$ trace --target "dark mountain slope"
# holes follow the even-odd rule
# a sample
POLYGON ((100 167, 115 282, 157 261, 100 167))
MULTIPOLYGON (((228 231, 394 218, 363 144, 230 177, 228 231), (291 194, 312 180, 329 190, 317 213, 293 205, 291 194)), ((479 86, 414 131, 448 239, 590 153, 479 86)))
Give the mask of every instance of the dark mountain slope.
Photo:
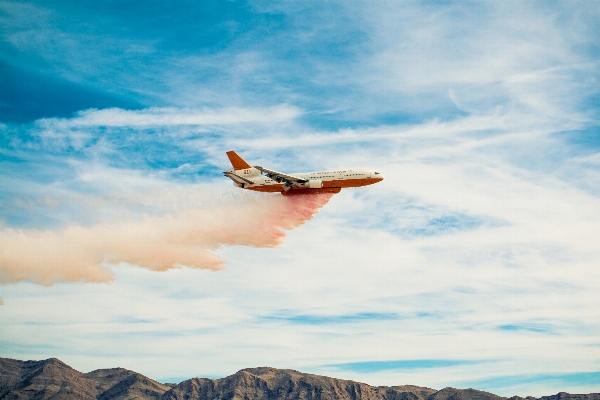
POLYGON ((504 398, 487 392, 470 389, 465 389, 445 388, 427 397, 427 400, 503 400, 504 398))
POLYGON ((565 392, 561 392, 557 394, 550 396, 543 396, 538 400, 600 400, 600 393, 584 394, 570 394, 565 392))
POLYGON ((158 399, 165 392, 171 387, 161 384, 135 372, 122 369, 99 370, 84 374, 74 369, 55 358, 41 361, 23 361, 0 358, 0 399, 4 400, 13 399, 50 399, 55 400, 80 399, 158 399))
MULTIPOLYGON (((0 400, 17 399, 21 400, 40 399, 62 400, 67 399, 91 399, 104 400, 127 399, 147 400, 151 399, 170 400, 264 400, 271 399, 290 400, 505 400, 506 398, 478 390, 447 388, 440 390, 408 385, 387 387, 374 387, 363 383, 303 373, 293 370, 264 367, 244 369, 230 376, 220 379, 193 378, 177 384, 162 384, 136 372, 120 368, 104 369, 82 374, 55 358, 41 361, 24 361, 0 358, 0 400)), ((538 398, 528 397, 527 400, 600 400, 600 394, 570 394, 561 392, 556 395, 538 398)), ((517 396, 508 400, 526 400, 517 396)))
POLYGON ((363 383, 303 373, 296 371, 263 367, 242 370, 226 378, 215 380, 195 378, 182 382, 164 394, 162 399, 169 400, 198 400, 202 399, 221 400, 270 399, 293 400, 297 399, 308 400, 332 400, 336 399, 345 400, 503 400, 504 398, 488 393, 471 389, 465 390, 447 388, 440 391, 433 389, 409 385, 388 387, 373 387, 363 383))

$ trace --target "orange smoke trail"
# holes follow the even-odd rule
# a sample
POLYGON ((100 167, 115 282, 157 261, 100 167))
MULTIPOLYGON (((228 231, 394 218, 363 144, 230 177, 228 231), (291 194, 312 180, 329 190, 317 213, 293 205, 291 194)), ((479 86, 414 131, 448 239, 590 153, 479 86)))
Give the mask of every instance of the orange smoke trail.
POLYGON ((113 263, 126 262, 158 271, 163 271, 180 266, 217 270, 223 268, 224 260, 210 252, 224 245, 242 245, 260 247, 275 247, 284 241, 286 234, 282 229, 291 230, 311 219, 331 198, 331 193, 291 197, 269 196, 260 198, 248 196, 236 203, 223 203, 204 208, 187 209, 178 213, 161 216, 145 216, 141 221, 102 223, 86 227, 72 226, 59 230, 32 230, 4 229, 0 231, 0 241, 2 248, 0 255, 0 279, 3 284, 25 280, 44 285, 50 285, 57 281, 106 282, 114 279, 112 272, 100 264, 106 260, 113 263))

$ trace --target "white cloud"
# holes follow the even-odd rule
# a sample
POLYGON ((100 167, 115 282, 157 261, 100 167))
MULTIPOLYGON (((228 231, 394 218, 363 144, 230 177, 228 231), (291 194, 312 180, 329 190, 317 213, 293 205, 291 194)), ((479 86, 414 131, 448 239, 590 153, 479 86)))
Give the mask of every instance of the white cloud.
MULTIPOLYGON (((225 271, 209 273, 180 270, 151 275, 127 265, 109 266, 116 276, 115 283, 79 289, 62 285, 44 291, 55 293, 51 305, 62 304, 65 292, 78 299, 83 290, 95 293, 89 303, 65 306, 79 316, 96 312, 97 319, 80 322, 36 302, 42 292, 27 285, 5 287, 3 294, 9 356, 31 358, 64 354, 63 358, 82 370, 121 365, 161 379, 168 364, 168 376, 225 375, 243 367, 261 365, 296 368, 361 380, 373 384, 421 384, 440 388, 463 380, 465 375, 474 380, 504 373, 593 371, 598 354, 594 334, 600 325, 593 312, 600 304, 594 283, 600 278, 596 266, 600 257, 597 243, 600 209, 596 194, 581 189, 578 179, 565 180, 558 167, 550 170, 534 167, 545 160, 543 149, 566 145, 552 133, 583 126, 583 122, 557 116, 552 119, 534 112, 494 111, 482 115, 468 116, 453 121, 326 132, 308 131, 297 125, 285 136, 272 134, 245 140, 226 136, 216 146, 211 138, 199 138, 191 145, 209 149, 208 156, 226 164, 223 148, 237 144, 246 158, 288 172, 294 165, 377 168, 387 179, 376 186, 344 191, 333 199, 312 222, 289 234, 289 240, 279 249, 228 248, 217 253, 229 262, 225 271), (440 369, 366 374, 332 370, 324 364, 389 359, 464 359, 482 362, 440 369), (402 225, 406 207, 418 207, 420 212, 409 217, 424 227, 442 213, 488 219, 499 222, 431 235, 399 236, 389 232, 389 226, 402 225), (43 351, 27 338, 31 320, 51 322, 53 318, 70 321, 45 337, 48 344, 67 336, 73 345, 43 351), (357 315, 363 313, 386 313, 399 316, 391 320, 366 319, 362 322, 307 324, 273 320, 264 317, 357 315), (108 337, 115 344, 110 355, 76 356, 74 349, 98 349, 108 337), (23 314, 24 308, 40 307, 50 317, 23 314), (160 366, 145 361, 150 356, 162 359, 160 366), (360 224, 387 218, 387 225, 360 224), (162 349, 148 353, 158 339, 162 349), (30 354, 18 349, 31 344, 30 354), (128 307, 110 307, 115 302, 128 307)), ((74 163, 76 180, 104 193, 124 192, 124 196, 98 201, 99 209, 164 207, 174 186, 158 173, 154 175, 96 164, 74 163)), ((594 163, 593 155, 571 157, 566 153, 555 164, 594 163)), ((592 168, 588 173, 597 180, 599 170, 592 168)))
MULTIPOLYGON (((342 131, 336 134, 314 132, 299 141, 309 145, 290 148, 294 141, 269 137, 245 142, 243 147, 287 172, 291 163, 354 166, 372 165, 386 174, 386 180, 376 186, 344 191, 330 202, 314 220, 289 235, 289 240, 279 249, 228 248, 217 253, 230 262, 225 271, 210 273, 180 270, 154 275, 126 265, 109 267, 117 275, 114 284, 79 289, 62 285, 44 291, 54 293, 52 305, 61 304, 63 293, 95 293, 88 304, 64 308, 98 317, 83 324, 36 301, 41 292, 27 285, 5 287, 3 294, 7 341, 21 344, 30 327, 26 320, 68 319, 66 326, 55 326, 46 340, 53 344, 58 337, 70 336, 73 346, 48 351, 32 350, 32 354, 64 353, 64 360, 83 370, 120 365, 157 377, 176 376, 228 374, 246 366, 267 365, 308 370, 378 384, 421 384, 440 388, 468 378, 475 380, 504 373, 592 371, 598 355, 594 333, 600 325, 593 312, 600 304, 594 282, 600 278, 595 266, 600 258, 597 242, 600 211, 597 196, 578 189, 579 182, 514 161, 514 149, 523 148, 533 164, 541 156, 537 149, 558 144, 551 130, 572 126, 573 121, 546 121, 535 114, 491 114, 442 123, 342 131), (421 207, 422 212, 411 217, 424 225, 440 211, 498 220, 500 223, 429 236, 397 236, 374 224, 362 227, 360 222, 385 217, 392 226, 406 216, 397 199, 405 206, 421 207), (464 359, 482 362, 440 369, 366 374, 331 370, 323 364, 389 359, 464 359), (349 316, 364 313, 389 313, 398 319, 340 323, 306 324, 264 319, 270 316, 349 316), (73 350, 99 348, 108 336, 116 344, 109 356, 78 357, 73 350), (162 359, 160 366, 147 362, 148 350, 158 339, 162 346, 150 355, 162 359), (48 317, 30 315, 23 320, 23 307, 48 311, 48 317), (285 150, 285 158, 275 158, 268 149, 285 150), (128 304, 116 313, 110 303, 128 304)), ((171 191, 171 185, 159 176, 148 178, 142 173, 80 164, 78 179, 113 191, 132 188, 134 205, 154 207, 153 188, 171 191)), ((222 149, 215 145, 209 155, 223 158, 222 149)), ((26 354, 12 343, 8 355, 26 354)), ((226 138, 222 148, 236 141, 226 138)), ((569 157, 555 162, 571 163, 569 157)))
POLYGON ((269 108, 236 108, 188 110, 173 108, 152 108, 140 110, 125 110, 116 108, 97 110, 88 110, 79 112, 76 117, 60 119, 56 118, 39 120, 39 125, 45 128, 61 129, 102 126, 119 127, 175 126, 180 125, 221 125, 261 123, 278 123, 297 118, 300 114, 298 108, 292 106, 282 105, 269 108))

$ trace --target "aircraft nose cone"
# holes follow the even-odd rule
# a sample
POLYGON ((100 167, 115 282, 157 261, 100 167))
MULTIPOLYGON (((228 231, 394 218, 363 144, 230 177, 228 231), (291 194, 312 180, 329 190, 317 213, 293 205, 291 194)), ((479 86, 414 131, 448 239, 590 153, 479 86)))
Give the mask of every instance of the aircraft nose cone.
POLYGON ((380 181, 384 180, 384 176, 383 175, 379 173, 375 173, 372 177, 377 180, 380 181))

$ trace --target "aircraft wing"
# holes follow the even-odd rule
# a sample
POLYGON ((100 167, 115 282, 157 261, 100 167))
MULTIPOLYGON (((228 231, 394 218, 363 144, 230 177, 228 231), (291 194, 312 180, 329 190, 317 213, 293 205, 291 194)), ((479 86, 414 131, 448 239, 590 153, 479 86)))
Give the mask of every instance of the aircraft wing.
POLYGON ((228 177, 234 181, 234 182, 242 184, 245 183, 250 184, 254 184, 254 182, 248 179, 236 174, 232 172, 224 172, 224 175, 228 177))
POLYGON ((308 181, 305 179, 286 174, 275 171, 258 166, 253 167, 257 169, 264 173, 270 178, 280 183, 284 181, 287 186, 294 186, 298 184, 306 183, 308 181))

